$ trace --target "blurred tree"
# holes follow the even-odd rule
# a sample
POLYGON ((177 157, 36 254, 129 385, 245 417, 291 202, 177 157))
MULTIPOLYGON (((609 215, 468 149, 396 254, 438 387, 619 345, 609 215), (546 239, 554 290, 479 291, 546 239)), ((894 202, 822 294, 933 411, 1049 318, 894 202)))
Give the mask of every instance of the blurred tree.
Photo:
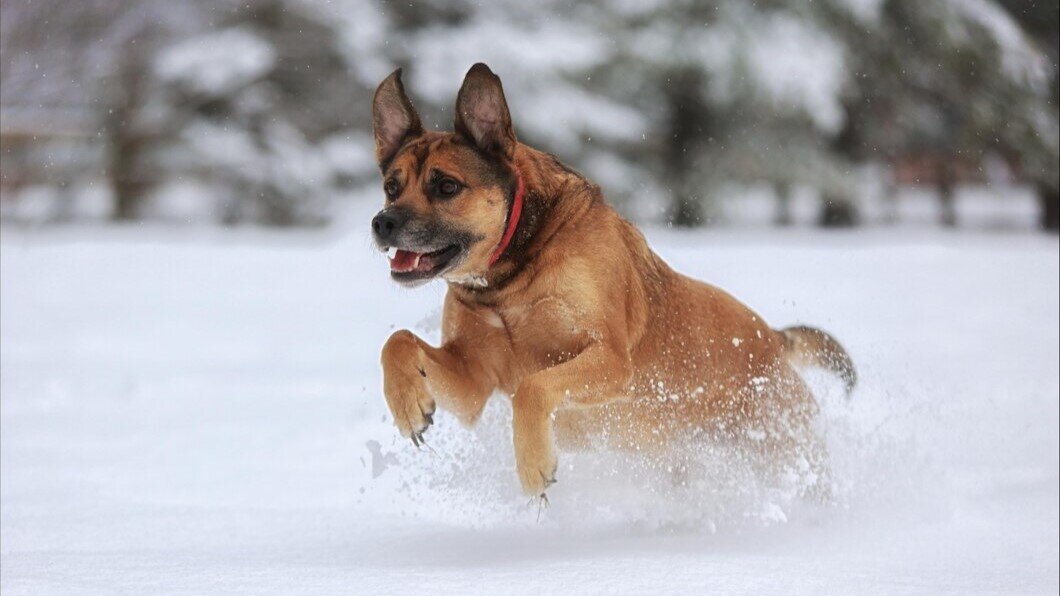
POLYGON ((260 0, 240 4, 218 16, 213 28, 162 49, 154 59, 157 99, 167 128, 175 133, 173 141, 166 149, 170 168, 182 172, 191 171, 206 179, 217 196, 222 221, 230 224, 248 220, 276 226, 319 225, 327 220, 328 193, 334 191, 334 171, 317 144, 354 126, 348 98, 369 93, 352 75, 331 20, 312 3, 284 0, 260 0))
POLYGON ((698 226, 704 224, 703 187, 688 173, 696 170, 698 154, 704 150, 711 126, 717 124, 702 96, 704 73, 698 69, 677 67, 671 72, 662 93, 668 118, 664 129, 665 140, 660 158, 663 184, 671 196, 671 204, 667 217, 672 224, 683 227, 698 226))
MULTIPOLYGON (((141 150, 147 141, 141 111, 147 98, 150 73, 149 57, 166 35, 176 36, 205 25, 195 18, 194 2, 163 8, 163 2, 145 0, 132 5, 116 0, 86 0, 78 3, 59 0, 13 1, 4 3, 0 39, 0 105, 20 112, 28 126, 46 133, 48 121, 65 112, 83 113, 79 129, 64 129, 61 134, 68 137, 82 136, 107 140, 106 174, 114 191, 113 219, 132 219, 138 215, 148 180, 141 150)), ((59 170, 94 160, 74 158, 63 164, 54 164, 50 176, 70 178, 59 170)), ((91 150, 90 145, 80 144, 79 151, 91 150)))
MULTIPOLYGON (((57 120, 55 107, 71 106, 92 118, 74 133, 105 147, 116 219, 150 216, 161 195, 176 184, 199 183, 184 196, 216 207, 223 222, 256 221, 280 226, 323 222, 329 196, 339 185, 372 179, 370 100, 373 88, 394 66, 407 66, 406 82, 428 126, 450 127, 454 92, 470 63, 486 61, 503 77, 520 139, 558 154, 607 188, 608 196, 631 214, 693 227, 725 216, 716 199, 736 186, 772 188, 779 225, 794 221, 793 198, 808 191, 820 197, 819 223, 832 226, 858 223, 867 166, 916 158, 919 176, 937 186, 943 223, 957 223, 956 190, 985 160, 998 156, 1040 189, 1043 226, 1056 229, 1058 172, 1056 5, 1024 0, 805 0, 763 2, 590 0, 582 3, 454 0, 409 3, 392 0, 81 0, 5 0, 0 6, 0 99, 7 122, 13 107, 33 112, 37 123, 57 120)), ((84 158, 47 167, 24 155, 10 163, 34 164, 66 185, 73 176, 54 172, 95 162, 84 158)))
POLYGON ((133 221, 141 218, 151 192, 159 182, 159 173, 165 165, 155 159, 155 150, 160 143, 172 138, 176 131, 164 127, 149 103, 154 99, 153 59, 161 47, 179 37, 182 27, 171 25, 172 21, 158 18, 159 2, 142 4, 118 15, 121 26, 109 32, 113 37, 109 44, 115 54, 106 61, 111 70, 104 72, 95 86, 100 106, 106 110, 102 116, 101 129, 106 140, 108 177, 113 195, 112 219, 119 221, 133 221))
MULTIPOLYGON (((155 78, 159 87, 157 95, 167 128, 175 132, 175 142, 167 148, 168 160, 176 174, 189 171, 208 181, 220 204, 220 218, 227 223, 250 221, 279 226, 318 225, 327 221, 331 196, 340 181, 339 171, 366 174, 367 164, 335 164, 330 155, 335 146, 354 145, 351 150, 339 150, 337 155, 369 155, 367 129, 368 110, 357 111, 349 99, 371 96, 368 80, 379 73, 360 70, 357 58, 382 51, 362 38, 350 44, 348 23, 331 3, 299 0, 257 0, 232 4, 216 14, 212 28, 162 49, 154 60, 155 78)), ((367 15, 371 5, 361 3, 362 14, 367 15)))
POLYGON ((701 225, 717 217, 716 196, 729 182, 743 185, 768 184, 777 194, 777 222, 790 222, 790 193, 801 185, 817 190, 825 201, 822 225, 850 225, 856 221, 851 205, 853 190, 849 164, 828 146, 828 140, 838 132, 843 116, 839 99, 844 83, 842 49, 805 16, 812 2, 770 3, 683 2, 675 0, 648 4, 599 2, 585 7, 582 16, 606 32, 615 32, 615 50, 608 61, 595 70, 593 79, 603 82, 605 91, 647 113, 656 136, 646 139, 635 159, 645 164, 669 196, 668 222, 681 226, 701 225))
POLYGON ((652 178, 622 150, 641 141, 646 131, 646 120, 641 113, 602 87, 593 75, 597 67, 610 61, 614 49, 610 39, 584 18, 581 5, 562 0, 528 3, 521 0, 499 0, 483 3, 466 0, 443 0, 427 4, 390 2, 384 4, 392 38, 401 42, 387 44, 384 54, 392 65, 405 67, 405 83, 426 126, 452 129, 454 97, 470 65, 485 61, 502 79, 519 140, 561 155, 564 162, 583 170, 607 189, 609 198, 620 203, 634 192, 634 186, 652 178))
POLYGON ((113 219, 128 220, 146 216, 157 193, 173 182, 199 181, 193 200, 230 223, 247 220, 276 225, 319 224, 326 220, 329 197, 337 182, 337 170, 365 174, 364 164, 335 163, 336 159, 369 154, 368 110, 351 106, 351 98, 368 97, 381 72, 372 56, 380 53, 381 37, 360 29, 370 19, 372 3, 316 0, 193 0, 176 4, 162 0, 92 0, 80 1, 4 2, 2 70, 4 108, 16 106, 39 112, 43 121, 55 108, 70 104, 93 115, 84 134, 106 140, 106 176, 113 191, 113 219))
MULTIPOLYGON (((1034 40, 1038 48, 1049 57, 1049 73, 1051 81, 1051 106, 1054 116, 1060 104, 1060 51, 1060 3, 1035 0, 1001 0, 1001 4, 1034 40)), ((1060 185, 1056 181, 1055 158, 1052 164, 1044 163, 1036 163, 1038 169, 1031 167, 1039 173, 1035 178, 1039 198, 1040 212, 1039 224, 1044 229, 1055 232, 1060 231, 1060 185)), ((1042 159, 1049 160, 1051 156, 1045 155, 1042 159)))
POLYGON ((1025 176, 1040 186, 1056 189, 1059 157, 1055 86, 1050 94, 1047 64, 1044 55, 997 5, 985 0, 924 2, 916 0, 884 0, 876 12, 860 10, 847 0, 829 0, 815 4, 817 19, 843 43, 853 72, 851 92, 844 97, 845 125, 836 142, 836 150, 857 162, 894 159, 915 154, 929 169, 926 176, 934 183, 940 202, 941 221, 945 226, 957 224, 954 194, 959 169, 968 164, 981 169, 984 156, 993 151, 1021 165, 1025 176))

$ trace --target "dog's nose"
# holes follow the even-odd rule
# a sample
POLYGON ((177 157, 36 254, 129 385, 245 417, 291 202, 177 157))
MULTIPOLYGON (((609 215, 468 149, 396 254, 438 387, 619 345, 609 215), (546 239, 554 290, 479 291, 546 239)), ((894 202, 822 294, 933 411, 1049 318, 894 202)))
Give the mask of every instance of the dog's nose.
POLYGON ((391 211, 385 210, 378 213, 372 220, 372 228, 377 240, 384 243, 394 238, 408 218, 404 212, 400 211, 391 211))

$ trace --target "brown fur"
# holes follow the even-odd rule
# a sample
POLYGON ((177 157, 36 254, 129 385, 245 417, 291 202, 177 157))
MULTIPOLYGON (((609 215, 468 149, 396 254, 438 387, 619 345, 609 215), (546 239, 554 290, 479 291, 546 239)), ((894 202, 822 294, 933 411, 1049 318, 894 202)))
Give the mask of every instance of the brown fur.
MULTIPOLYGON (((514 442, 519 479, 527 494, 540 495, 554 479, 557 464, 556 445, 566 448, 595 447, 641 450, 663 448, 704 430, 735 439, 758 441, 764 454, 800 454, 822 467, 824 456, 811 427, 818 406, 790 362, 818 352, 826 355, 813 362, 837 363, 852 386, 853 368, 839 344, 826 335, 807 331, 774 332, 757 314, 724 291, 675 272, 649 248, 640 232, 605 203, 598 188, 548 154, 517 143, 509 121, 489 117, 501 84, 489 71, 477 65, 467 76, 476 93, 465 94, 487 104, 457 105, 457 134, 419 132, 379 151, 385 178, 397 176, 405 190, 387 208, 404 208, 478 238, 459 267, 445 275, 450 281, 444 307, 441 347, 432 347, 406 329, 393 334, 383 347, 384 393, 400 432, 418 441, 431 422, 437 405, 471 425, 479 418, 489 397, 497 391, 512 397, 514 442), (491 268, 485 262, 503 234, 517 171, 527 187, 524 214, 512 244, 491 268), (460 178, 467 188, 459 197, 445 202, 431 200, 421 188, 432 169, 460 178), (482 276, 486 287, 461 282, 470 275, 482 276)), ((392 75, 377 94, 376 125, 387 118, 379 94, 400 110, 408 99, 394 98, 392 75)))
POLYGON ((842 378, 847 396, 852 392, 857 383, 857 374, 852 359, 839 342, 829 334, 819 329, 805 326, 796 326, 780 330, 786 341, 785 350, 789 360, 795 366, 825 368, 842 378))

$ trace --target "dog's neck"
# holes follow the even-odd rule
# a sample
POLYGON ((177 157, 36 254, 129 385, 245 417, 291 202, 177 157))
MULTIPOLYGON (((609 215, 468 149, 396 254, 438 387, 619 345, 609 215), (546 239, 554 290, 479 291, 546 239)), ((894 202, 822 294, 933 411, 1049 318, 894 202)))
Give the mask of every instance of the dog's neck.
POLYGON ((525 187, 521 216, 510 241, 505 250, 483 275, 449 283, 450 288, 463 303, 496 306, 514 298, 529 286, 533 276, 533 263, 556 233, 584 215, 594 202, 601 200, 599 188, 549 154, 519 144, 512 163, 525 187))

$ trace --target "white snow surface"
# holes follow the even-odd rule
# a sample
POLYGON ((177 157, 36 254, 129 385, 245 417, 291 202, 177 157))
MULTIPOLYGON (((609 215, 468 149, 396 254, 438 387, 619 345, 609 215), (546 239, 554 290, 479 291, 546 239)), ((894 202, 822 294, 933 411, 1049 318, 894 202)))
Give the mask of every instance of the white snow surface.
POLYGON ((3 230, 0 384, 0 582, 4 594, 182 593, 537 594, 867 593, 882 594, 1057 593, 1058 587, 1060 336, 1057 239, 1029 234, 866 231, 854 233, 647 230, 654 248, 676 268, 726 288, 776 325, 816 324, 841 337, 861 369, 862 383, 848 402, 826 375, 808 374, 824 406, 822 428, 832 451, 837 503, 823 506, 800 502, 786 487, 762 486, 723 451, 704 454, 696 476, 680 487, 654 464, 612 454, 562 454, 558 484, 550 489, 551 508, 540 512, 520 495, 512 463, 507 399, 495 397, 479 427, 467 431, 443 413, 426 436, 432 448, 418 451, 392 428, 381 393, 379 350, 389 333, 404 326, 436 341, 441 286, 404 291, 389 281, 383 257, 369 246, 365 205, 361 225, 344 233, 205 232, 146 227, 3 230))

